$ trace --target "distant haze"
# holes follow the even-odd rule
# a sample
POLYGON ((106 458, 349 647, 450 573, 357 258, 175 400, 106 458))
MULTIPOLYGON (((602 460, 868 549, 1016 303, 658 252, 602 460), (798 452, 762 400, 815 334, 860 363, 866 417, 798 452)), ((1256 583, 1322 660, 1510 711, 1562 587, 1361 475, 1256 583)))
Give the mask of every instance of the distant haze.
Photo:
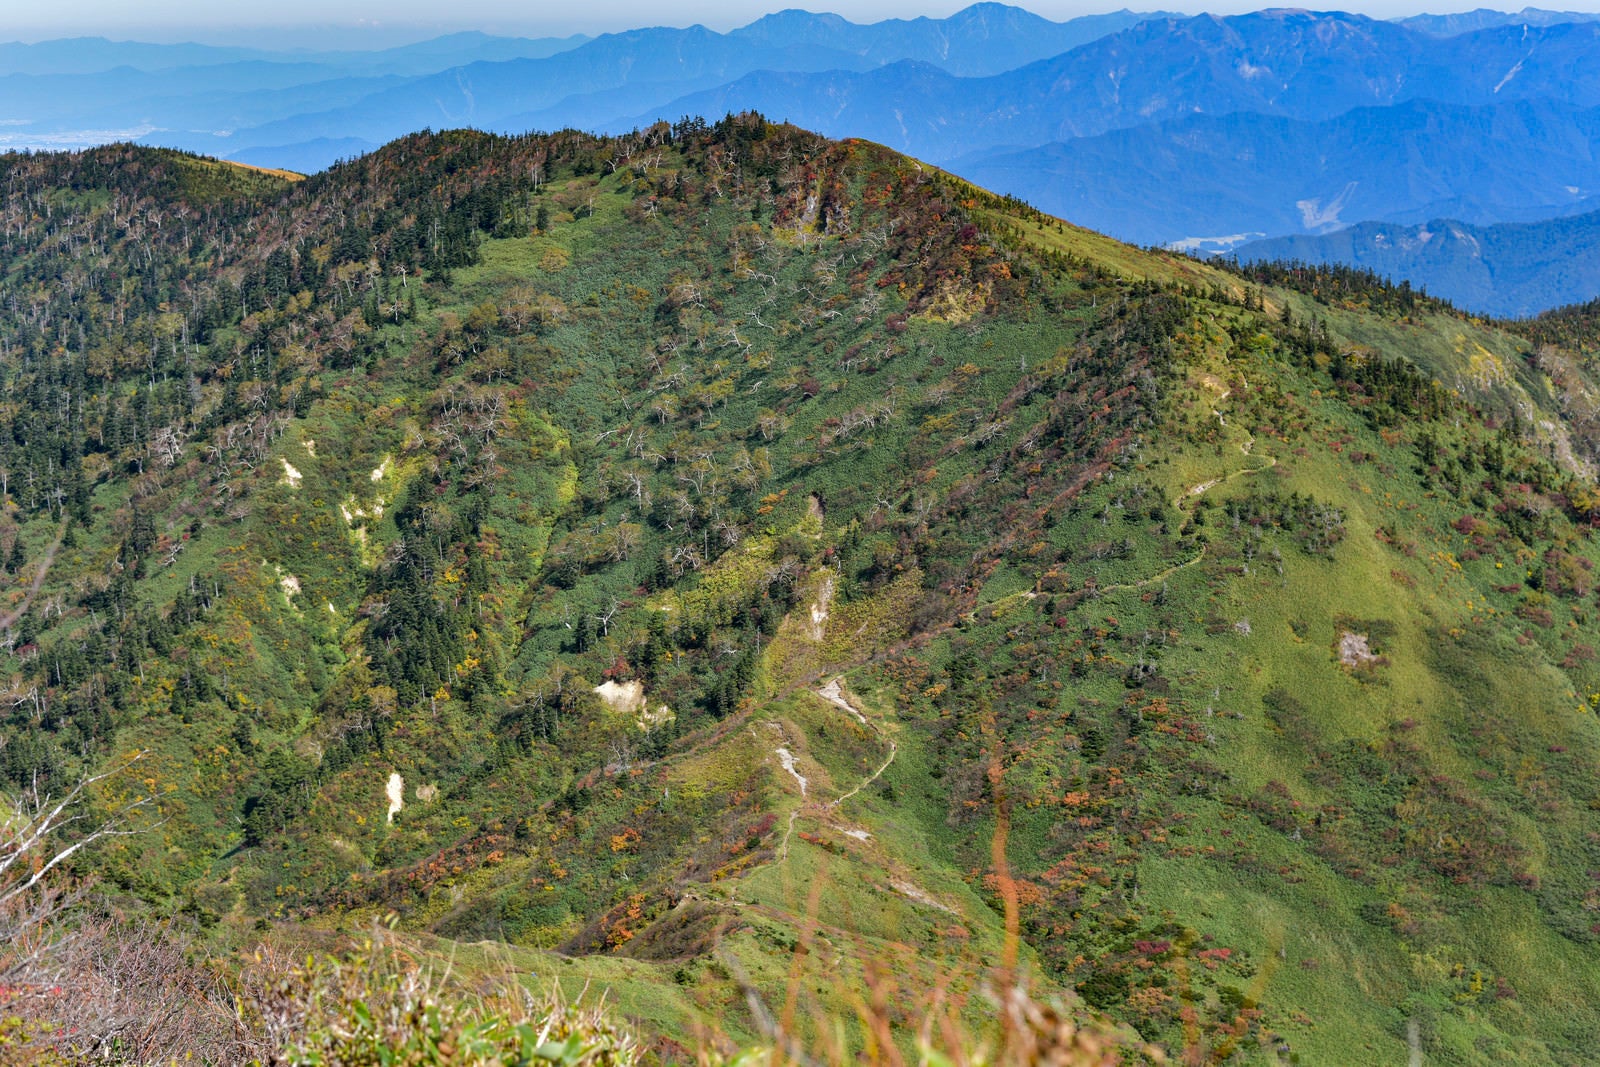
MULTIPOLYGON (((786 5, 781 2, 766 5, 728 0, 696 0, 668 5, 640 3, 636 0, 593 0, 579 7, 521 0, 456 0, 446 6, 430 0, 276 0, 271 4, 219 4, 211 0, 147 0, 134 6, 126 0, 67 0, 13 11, 0 28, 0 40, 34 40, 83 35, 99 35, 148 41, 194 41, 274 47, 340 48, 392 46, 458 30, 534 36, 602 33, 652 25, 686 26, 697 22, 720 31, 745 24, 786 5)), ((887 18, 944 17, 968 5, 965 0, 920 3, 915 0, 793 4, 810 10, 834 12, 858 23, 887 18)), ((1058 20, 1113 10, 1115 0, 1099 4, 1086 0, 1038 0, 1021 5, 1041 16, 1058 20)), ((1389 0, 1368 1, 1328 6, 1385 19, 1419 12, 1418 4, 1389 0)), ((1199 6, 1219 14, 1240 13, 1271 5, 1228 0, 1199 6)), ((1486 5, 1466 0, 1421 5, 1424 10, 1437 13, 1463 11, 1486 5)), ((1575 11, 1600 11, 1600 0, 1580 0, 1548 6, 1575 11)), ((1173 9, 1173 4, 1129 4, 1134 9, 1173 9)))

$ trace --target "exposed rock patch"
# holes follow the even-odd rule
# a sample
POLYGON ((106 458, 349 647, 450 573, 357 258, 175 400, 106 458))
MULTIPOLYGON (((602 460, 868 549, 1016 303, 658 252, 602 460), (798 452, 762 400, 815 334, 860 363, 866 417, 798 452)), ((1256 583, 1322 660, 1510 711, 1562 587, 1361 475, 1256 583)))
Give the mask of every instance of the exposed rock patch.
POLYGON ((802 797, 807 796, 808 779, 798 771, 793 754, 785 747, 779 747, 775 751, 783 768, 794 777, 798 783, 802 797))
POLYGON ((609 708, 620 713, 634 715, 637 726, 642 732, 669 722, 675 718, 674 712, 666 704, 659 704, 653 708, 649 705, 643 683, 637 679, 623 682, 608 680, 592 690, 609 708))
POLYGON ((1340 662, 1347 666, 1357 667, 1378 662, 1379 658, 1370 648, 1368 635, 1346 631, 1341 634, 1338 647, 1340 662))
POLYGON ((614 710, 625 713, 633 713, 643 706, 645 698, 643 682, 636 680, 621 682, 607 680, 593 690, 598 697, 614 710))
POLYGON ((948 913, 954 914, 953 910, 933 897, 920 887, 908 881, 895 879, 889 883, 895 890, 914 902, 948 913))
POLYGON ((404 808, 404 780, 398 772, 392 772, 388 779, 386 786, 386 797, 388 802, 387 823, 392 824, 394 816, 404 808))
POLYGON ((823 580, 818 592, 816 601, 810 606, 810 619, 809 636, 814 641, 823 641, 825 626, 829 617, 829 610, 834 589, 833 578, 829 576, 823 580))
POLYGON ((825 686, 816 691, 818 696, 846 712, 863 725, 867 725, 867 721, 862 713, 844 699, 842 689, 842 677, 835 677, 825 686))

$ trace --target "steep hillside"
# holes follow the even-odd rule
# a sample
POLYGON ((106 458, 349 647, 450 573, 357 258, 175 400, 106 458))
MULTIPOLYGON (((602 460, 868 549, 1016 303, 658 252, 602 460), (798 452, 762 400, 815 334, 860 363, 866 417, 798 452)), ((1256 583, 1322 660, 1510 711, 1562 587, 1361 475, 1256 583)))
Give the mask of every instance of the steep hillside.
POLYGON ((101 843, 80 864, 102 879, 95 907, 192 923, 231 967, 258 941, 305 950, 387 915, 416 950, 483 964, 494 942, 532 980, 594 978, 674 1056, 697 1025, 772 1041, 775 1025, 821 1056, 912 1037, 929 1009, 983 1025, 988 980, 1016 958, 1035 983, 1185 1056, 1244 1062, 1394 1063, 1415 1049, 1444 1063, 1588 1062, 1597 1030, 1600 706, 1594 609, 1596 394, 1583 352, 1505 332, 1357 272, 1265 269, 1243 274, 1116 244, 880 148, 744 117, 654 126, 623 139, 419 134, 302 182, 122 145, 73 156, 9 157, 1 259, 6 712, 0 770, 10 788, 57 787, 124 752, 149 751, 134 775, 99 787, 98 805, 148 791, 160 806, 146 832, 101 843), (890 1032, 843 1025, 870 1002, 890 1032))

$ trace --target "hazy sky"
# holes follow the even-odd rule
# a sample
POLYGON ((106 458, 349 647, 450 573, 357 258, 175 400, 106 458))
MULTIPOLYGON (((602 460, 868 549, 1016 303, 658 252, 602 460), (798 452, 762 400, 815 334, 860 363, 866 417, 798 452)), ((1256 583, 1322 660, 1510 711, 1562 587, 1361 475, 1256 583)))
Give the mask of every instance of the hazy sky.
MULTIPOLYGON (((944 16, 967 5, 970 0, 847 0, 798 4, 795 0, 755 3, 732 0, 683 0, 670 4, 649 4, 634 0, 588 0, 581 4, 528 0, 259 0, 56 0, 44 3, 0 0, 0 8, 10 9, 0 21, 0 40, 35 40, 51 36, 98 35, 147 40, 200 40, 269 45, 346 46, 364 42, 374 46, 462 29, 535 36, 604 32, 647 25, 687 25, 698 22, 720 30, 744 24, 767 12, 787 5, 836 12, 858 23, 887 17, 944 16), (307 27, 338 28, 339 33, 301 37, 307 27), (260 35, 259 30, 280 31, 298 27, 302 33, 260 35)), ((1357 0, 1322 5, 1384 17, 1427 11, 1455 11, 1494 5, 1491 0, 1357 0)), ((1123 7, 1123 0, 1032 0, 1018 5, 1050 18, 1061 19, 1123 7)), ((1227 13, 1283 4, 1230 0, 1193 4, 1128 3, 1137 10, 1205 10, 1227 13)), ((1600 0, 1568 0, 1548 5, 1563 10, 1598 10, 1600 0)))

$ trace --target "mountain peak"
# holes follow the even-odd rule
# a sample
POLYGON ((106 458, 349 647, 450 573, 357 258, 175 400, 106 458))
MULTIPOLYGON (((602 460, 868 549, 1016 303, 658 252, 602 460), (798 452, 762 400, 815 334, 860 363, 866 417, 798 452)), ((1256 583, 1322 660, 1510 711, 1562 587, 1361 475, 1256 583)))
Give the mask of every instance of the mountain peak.
MULTIPOLYGON (((1600 620, 1594 616, 1599 498, 1580 463, 1600 450, 1592 365, 1353 269, 1278 266, 1239 271, 1119 244, 865 141, 835 141, 744 113, 615 136, 417 133, 303 184, 140 146, 9 158, 6 293, 28 312, 0 317, 10 432, 0 433, 0 525, 13 601, 0 644, 14 699, 0 705, 0 789, 64 790, 119 752, 147 752, 160 829, 83 849, 117 913, 200 914, 193 945, 249 969, 246 939, 293 946, 380 913, 409 947, 499 940, 525 970, 611 983, 648 1038, 685 1039, 698 1018, 757 1034, 759 1006, 802 991, 794 1017, 827 1041, 875 967, 893 968, 898 1003, 984 982, 1009 945, 1067 1018, 1075 997, 1175 1054, 1255 1046, 1308 1062, 1378 1067, 1406 1056, 1409 1012, 1429 1020, 1430 1056, 1463 1063, 1485 1049, 1539 1048, 1534 1062, 1584 1063, 1600 1021, 1594 954, 1600 620), (1461 962, 1430 969, 1431 1000, 1417 999, 1418 956, 1461 962)), ((909 1040, 920 1020, 897 1011, 882 1031, 909 1040)))
POLYGON ((762 16, 750 23, 730 31, 730 35, 741 36, 762 35, 781 30, 789 31, 808 26, 826 26, 833 30, 856 25, 838 14, 830 13, 818 13, 798 8, 786 8, 762 16))

